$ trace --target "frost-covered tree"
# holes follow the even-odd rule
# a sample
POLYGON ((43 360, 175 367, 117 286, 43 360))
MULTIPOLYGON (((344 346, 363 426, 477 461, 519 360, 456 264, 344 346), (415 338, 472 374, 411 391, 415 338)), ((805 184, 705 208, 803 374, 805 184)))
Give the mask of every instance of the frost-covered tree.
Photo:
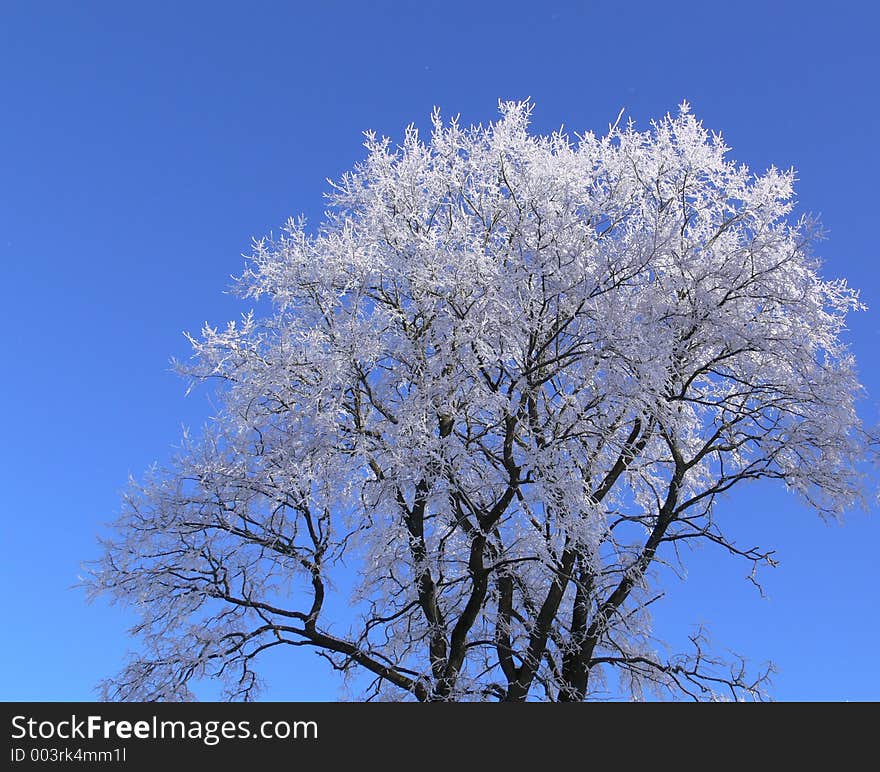
POLYGON ((280 238, 259 240, 238 286, 242 297, 271 299, 272 312, 193 337, 195 359, 180 369, 195 380, 220 379, 221 408, 198 439, 185 436, 178 459, 130 489, 115 534, 91 572, 90 589, 135 608, 142 653, 104 687, 108 699, 189 699, 191 681, 219 677, 233 700, 255 695, 259 654, 272 647, 311 646, 341 671, 370 673, 365 698, 429 700, 580 701, 607 687, 639 699, 648 688, 671 697, 759 697, 765 675, 719 660, 695 634, 693 650, 665 659, 653 637, 647 608, 658 595, 652 564, 677 558, 677 544, 708 542, 757 565, 773 562, 769 552, 740 548, 724 534, 718 497, 743 481, 777 478, 821 513, 840 513, 863 497, 859 466, 871 449, 853 405, 860 391, 852 357, 840 339, 846 313, 860 304, 843 280, 823 281, 810 249, 816 230, 809 220, 791 221, 793 173, 771 169, 759 177, 726 159, 727 147, 684 106, 643 132, 614 125, 605 137, 530 134, 530 103, 504 103, 497 123, 468 128, 435 114, 428 142, 410 126, 400 147, 368 133, 366 159, 333 186, 325 221, 315 232, 291 220, 280 238), (621 686, 601 687, 615 670, 621 686))

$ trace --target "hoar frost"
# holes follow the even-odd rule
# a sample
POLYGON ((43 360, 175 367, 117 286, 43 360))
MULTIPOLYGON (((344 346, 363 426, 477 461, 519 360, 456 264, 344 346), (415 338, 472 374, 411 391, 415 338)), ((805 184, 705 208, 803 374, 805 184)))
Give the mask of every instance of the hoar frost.
POLYGON ((719 495, 748 479, 779 479, 821 513, 841 513, 861 498, 858 466, 869 448, 853 403, 860 391, 852 356, 840 340, 846 313, 859 305, 845 281, 824 281, 811 251, 815 228, 808 220, 791 221, 794 173, 772 169, 758 176, 729 160, 721 136, 707 132, 686 106, 643 131, 615 125, 604 137, 529 134, 530 103, 503 103, 498 122, 470 129, 436 115, 427 141, 411 126, 399 148, 368 133, 365 160, 333 186, 325 221, 314 231, 291 219, 280 238, 259 240, 238 286, 242 298, 271 300, 271 315, 201 332, 187 376, 220 380, 221 409, 198 438, 186 437, 177 460, 130 487, 115 533, 91 574, 91 589, 135 608, 141 652, 103 689, 110 699, 192 699, 191 684, 207 676, 222 679, 229 699, 256 695, 259 653, 274 647, 309 645, 345 672, 370 674, 365 698, 432 700, 584 700, 609 687, 636 698, 648 693, 699 698, 760 696, 765 676, 714 657, 702 632, 692 635, 692 651, 666 659, 652 637, 648 607, 660 593, 652 582, 651 564, 675 559, 677 543, 707 541, 756 565, 773 561, 766 551, 737 548, 724 534, 719 495), (340 616, 337 594, 354 601, 340 616))

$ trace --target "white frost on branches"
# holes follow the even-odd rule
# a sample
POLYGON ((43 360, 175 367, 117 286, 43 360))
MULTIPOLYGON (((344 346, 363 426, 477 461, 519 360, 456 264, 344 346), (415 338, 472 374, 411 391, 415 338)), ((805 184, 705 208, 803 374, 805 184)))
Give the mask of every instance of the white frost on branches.
POLYGON ((869 451, 853 402, 860 392, 852 358, 840 338, 847 312, 860 306, 845 281, 823 281, 810 251, 815 228, 807 219, 791 223, 794 173, 771 169, 759 177, 728 160, 721 136, 707 132, 685 105, 644 132, 614 127, 606 137, 529 134, 530 103, 502 103, 498 122, 470 129, 435 115, 427 142, 410 126, 400 147, 368 133, 366 160, 334 184, 325 221, 315 234, 291 219, 280 238, 259 240, 238 288, 244 298, 269 297, 274 313, 192 337, 196 362, 181 369, 195 379, 221 379, 222 409, 198 441, 187 437, 176 464, 132 486, 116 530, 92 576, 92 590, 136 607, 143 653, 104 688, 108 699, 191 699, 190 681, 207 676, 222 677, 230 698, 250 698, 257 685, 254 667, 260 652, 276 645, 312 645, 342 671, 360 667, 376 676, 370 694, 393 699, 585 699, 602 669, 617 668, 627 691, 637 698, 646 686, 690 697, 756 695, 762 681, 716 663, 697 634, 691 655, 660 660, 650 635, 650 564, 673 554, 672 542, 707 539, 755 563, 772 562, 769 553, 739 549, 722 534, 713 508, 718 495, 746 479, 778 478, 822 513, 841 513, 860 499, 859 464, 869 451), (351 618, 327 619, 327 596, 352 591, 351 618))

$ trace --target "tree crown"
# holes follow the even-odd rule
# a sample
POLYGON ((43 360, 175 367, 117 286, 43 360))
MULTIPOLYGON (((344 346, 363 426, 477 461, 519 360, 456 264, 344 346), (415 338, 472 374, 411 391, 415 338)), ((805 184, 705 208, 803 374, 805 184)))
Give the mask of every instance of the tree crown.
POLYGON ((427 142, 410 126, 400 147, 368 133, 366 159, 332 186, 327 214, 317 233, 291 219, 280 237, 259 240, 238 286, 243 298, 269 297, 273 312, 192 337, 195 362, 180 369, 192 378, 223 380, 222 408, 198 440, 188 438, 174 465, 133 486, 103 558, 94 568, 91 588, 137 606, 145 653, 105 687, 107 696, 140 699, 189 698, 192 679, 213 674, 226 679, 229 697, 250 697, 257 685, 253 664, 268 646, 311 645, 341 670, 362 668, 375 677, 368 693, 394 699, 585 699, 606 671, 618 670, 624 691, 638 697, 646 686, 698 698, 721 690, 735 697, 758 694, 762 678, 722 666, 696 634, 692 654, 662 660, 654 650, 646 608, 653 599, 649 568, 679 541, 707 540, 755 564, 772 561, 769 553, 740 549, 724 536, 714 512, 718 496, 746 479, 778 478, 820 512, 838 514, 860 501, 868 444, 854 405, 860 390, 853 358, 840 338, 847 312, 859 308, 858 296, 843 280, 825 281, 810 250, 817 230, 807 218, 791 222, 794 174, 772 168, 760 176, 730 161, 721 136, 707 132, 685 104, 643 132, 616 125, 603 137, 529 134, 530 102, 502 103, 499 121, 468 129, 435 113, 427 142), (345 627, 328 620, 327 596, 351 586, 354 607, 345 627))

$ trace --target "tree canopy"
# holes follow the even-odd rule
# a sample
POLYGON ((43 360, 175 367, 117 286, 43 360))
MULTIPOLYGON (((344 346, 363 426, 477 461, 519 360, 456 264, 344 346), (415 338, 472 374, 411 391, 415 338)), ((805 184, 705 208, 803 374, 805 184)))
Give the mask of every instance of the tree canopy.
POLYGON ((683 106, 644 131, 615 123, 604 136, 529 133, 530 102, 503 103, 497 122, 468 128, 435 114, 429 139, 410 126, 400 147, 367 133, 366 159, 333 185, 325 219, 316 230, 291 219, 280 237, 259 240, 236 287, 244 299, 269 298, 272 311, 191 337, 195 358, 180 370, 196 381, 218 379, 221 408, 198 437, 187 436, 174 463, 131 485, 113 535, 91 573, 91 589, 135 608, 141 653, 103 687, 109 699, 191 699, 194 680, 220 677, 231 700, 257 695, 259 655, 271 647, 311 646, 341 671, 371 674, 364 698, 430 700, 585 700, 614 672, 622 695, 760 698, 765 674, 717 658, 697 633, 692 651, 661 658, 647 609, 659 593, 650 567, 675 558, 677 544, 699 539, 757 565, 773 559, 760 549, 741 549, 725 535, 719 495, 748 480, 778 479, 821 513, 836 514, 859 503, 864 488, 859 469, 871 445, 853 405, 861 392, 853 357, 840 337, 847 313, 861 306, 846 281, 822 279, 812 248, 818 230, 810 219, 792 220, 794 172, 772 169, 757 175, 727 159, 728 148, 683 106), (342 616, 330 599, 338 594, 353 604, 342 616))

